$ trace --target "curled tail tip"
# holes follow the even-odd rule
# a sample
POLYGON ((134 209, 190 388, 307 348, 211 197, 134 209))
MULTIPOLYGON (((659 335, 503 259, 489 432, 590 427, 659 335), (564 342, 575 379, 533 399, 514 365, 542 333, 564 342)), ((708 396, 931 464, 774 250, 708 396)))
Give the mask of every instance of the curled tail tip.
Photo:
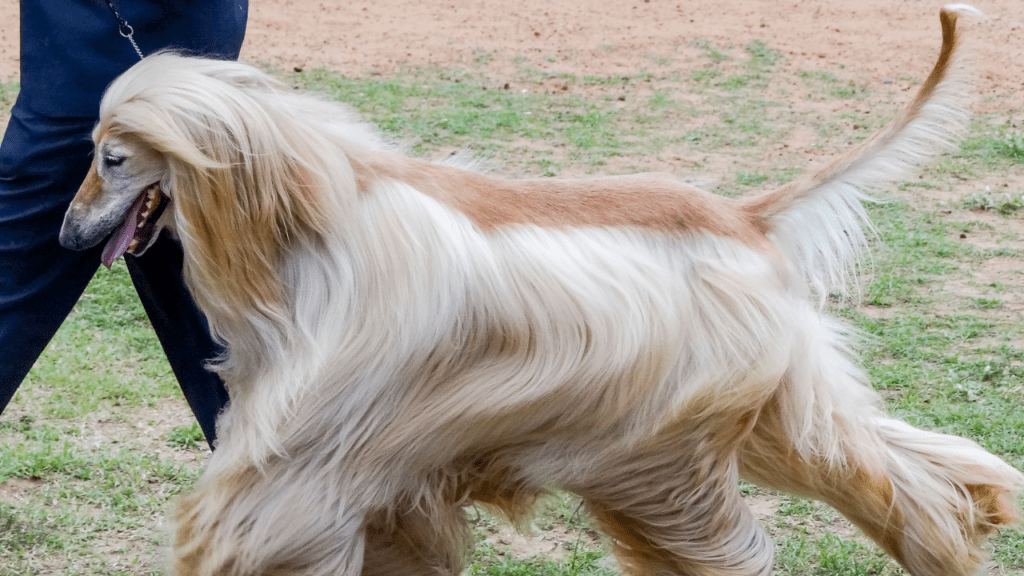
POLYGON ((970 4, 962 3, 951 3, 943 6, 940 10, 940 18, 943 34, 943 44, 946 46, 952 46, 957 43, 959 36, 956 26, 959 15, 988 19, 985 14, 970 4))
POLYGON ((868 247, 867 236, 873 229, 863 204, 888 183, 907 177, 913 169, 954 145, 969 125, 968 94, 966 89, 970 75, 958 48, 957 14, 983 15, 975 8, 966 4, 949 4, 941 12, 943 42, 938 59, 915 97, 891 123, 871 137, 820 169, 772 191, 743 200, 744 209, 762 222, 768 233, 803 273, 814 291, 823 296, 836 289, 846 292, 848 281, 857 282, 853 271, 868 247))
POLYGON ((944 20, 950 20, 954 23, 958 15, 963 15, 987 19, 986 14, 972 5, 964 3, 951 3, 943 6, 940 11, 940 18, 944 20))

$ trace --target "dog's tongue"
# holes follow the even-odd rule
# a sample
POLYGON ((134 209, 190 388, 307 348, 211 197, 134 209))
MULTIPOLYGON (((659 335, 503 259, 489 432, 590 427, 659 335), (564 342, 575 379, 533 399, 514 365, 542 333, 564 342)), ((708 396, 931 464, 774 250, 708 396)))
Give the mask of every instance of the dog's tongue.
POLYGON ((146 193, 142 192, 136 199, 130 208, 122 224, 112 235, 105 246, 102 253, 101 260, 104 265, 109 269, 114 261, 126 252, 135 234, 139 212, 144 204, 146 199, 146 193))

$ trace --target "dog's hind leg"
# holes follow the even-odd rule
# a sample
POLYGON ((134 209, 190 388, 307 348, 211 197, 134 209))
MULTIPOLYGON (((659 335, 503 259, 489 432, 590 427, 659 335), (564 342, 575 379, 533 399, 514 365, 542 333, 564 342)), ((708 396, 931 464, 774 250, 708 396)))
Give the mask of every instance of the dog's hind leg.
POLYGON ((839 454, 828 457, 802 454, 786 430, 791 414, 776 397, 765 406, 740 454, 741 475, 760 485, 821 500, 840 511, 915 576, 955 576, 973 574, 986 557, 981 546, 986 536, 998 527, 1016 520, 1012 498, 1022 479, 1019 473, 969 440, 920 430, 886 417, 871 406, 860 406, 861 416, 847 419, 841 426, 859 442, 855 445, 847 445, 839 454))
POLYGON ((686 423, 637 450, 605 463, 590 485, 574 490, 582 495, 589 511, 614 543, 616 555, 627 572, 635 576, 676 575, 754 576, 770 574, 773 566, 773 547, 770 539, 741 498, 737 487, 738 473, 735 450, 749 427, 754 412, 722 414, 686 423))

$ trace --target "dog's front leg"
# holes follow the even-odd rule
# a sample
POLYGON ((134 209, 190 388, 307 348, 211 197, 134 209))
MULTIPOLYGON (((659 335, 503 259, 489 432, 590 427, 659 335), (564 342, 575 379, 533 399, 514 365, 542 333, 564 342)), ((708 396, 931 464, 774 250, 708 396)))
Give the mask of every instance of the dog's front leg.
POLYGON ((272 462, 261 469, 252 466, 223 469, 201 480, 195 491, 179 501, 174 516, 173 575, 181 576, 359 576, 362 569, 365 543, 366 512, 355 504, 364 500, 355 494, 334 489, 342 483, 327 481, 330 486, 312 484, 297 470, 283 462, 272 462))

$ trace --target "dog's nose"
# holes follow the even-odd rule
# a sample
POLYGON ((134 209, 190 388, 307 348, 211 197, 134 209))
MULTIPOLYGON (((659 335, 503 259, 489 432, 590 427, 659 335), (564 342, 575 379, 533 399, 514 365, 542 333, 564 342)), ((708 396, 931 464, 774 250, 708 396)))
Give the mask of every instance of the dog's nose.
POLYGON ((72 250, 82 250, 86 248, 85 244, 72 215, 71 209, 66 214, 59 235, 59 242, 62 247, 72 250))
POLYGON ((59 241, 62 247, 72 250, 81 250, 82 248, 81 238, 76 234, 69 231, 67 226, 63 226, 60 232, 59 241))

